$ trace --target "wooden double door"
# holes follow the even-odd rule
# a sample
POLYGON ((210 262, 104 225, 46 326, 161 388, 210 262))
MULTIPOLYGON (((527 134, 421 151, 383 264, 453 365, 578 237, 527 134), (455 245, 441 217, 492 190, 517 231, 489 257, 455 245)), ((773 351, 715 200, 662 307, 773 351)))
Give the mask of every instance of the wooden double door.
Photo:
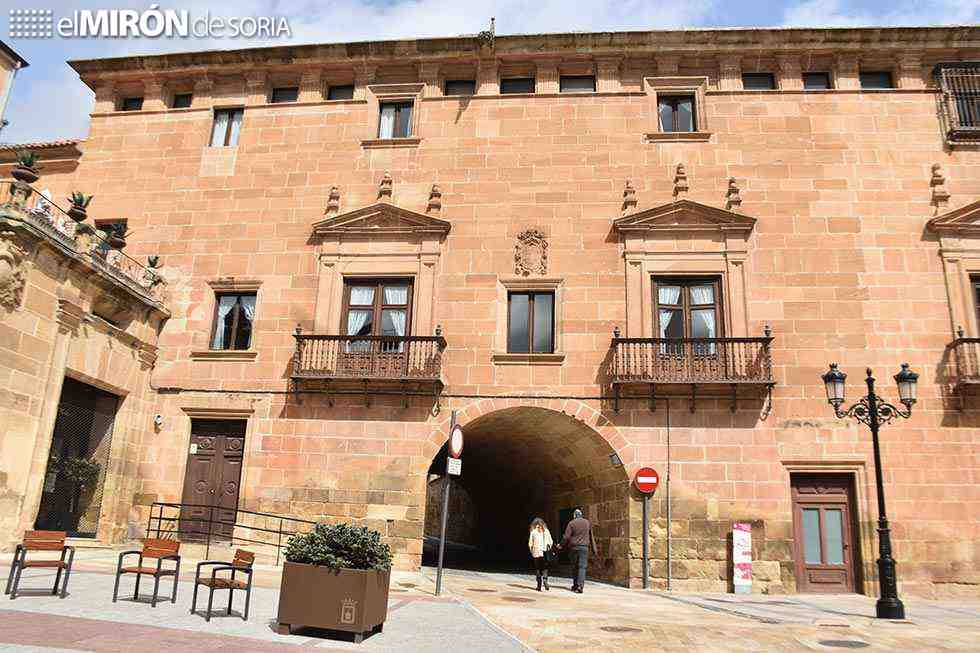
POLYGON ((211 538, 231 539, 238 504, 246 424, 244 420, 196 420, 192 421, 192 428, 185 475, 180 523, 181 536, 185 539, 204 539, 210 530, 211 538))
POLYGON ((853 476, 847 474, 827 475, 793 474, 791 478, 794 520, 794 549, 798 589, 802 592, 847 593, 856 591, 860 566, 860 558, 855 522, 856 506, 853 489, 853 476))

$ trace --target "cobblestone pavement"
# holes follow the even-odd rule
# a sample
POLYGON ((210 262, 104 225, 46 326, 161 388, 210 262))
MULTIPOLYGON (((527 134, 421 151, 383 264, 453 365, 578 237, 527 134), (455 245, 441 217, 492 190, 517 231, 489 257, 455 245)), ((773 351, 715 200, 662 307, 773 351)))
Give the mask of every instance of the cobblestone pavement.
MULTIPOLYGON (((133 578, 124 578, 118 604, 110 602, 117 550, 79 550, 67 597, 64 601, 42 591, 26 592, 15 601, 0 600, 0 651, 184 651, 290 651, 313 647, 325 651, 523 651, 674 650, 701 651, 835 651, 853 649, 872 651, 980 651, 980 600, 928 601, 905 596, 909 619, 901 623, 873 619, 874 599, 856 595, 737 596, 728 594, 681 594, 632 590, 591 582, 582 596, 569 592, 569 579, 555 578, 550 592, 537 593, 532 575, 446 570, 443 597, 434 597, 435 569, 426 568, 420 573, 394 572, 385 630, 358 645, 309 630, 296 630, 291 637, 274 633, 280 571, 273 565, 257 565, 250 620, 242 621, 237 602, 232 616, 216 613, 210 622, 189 613, 192 583, 181 582, 176 606, 165 601, 151 609, 144 579, 142 600, 132 601, 133 578)), ((31 569, 23 577, 22 588, 50 586, 52 573, 31 569)), ((6 579, 10 555, 0 557, 0 571, 6 579)), ((183 568, 192 570, 196 560, 185 558, 183 568)), ((218 549, 211 557, 229 557, 218 549)))
MULTIPOLYGON (((980 651, 980 600, 930 601, 905 597, 908 619, 902 622, 874 620, 874 599, 858 595, 808 595, 774 596, 718 594, 689 595, 626 589, 590 582, 582 595, 570 593, 568 579, 555 579, 550 592, 537 593, 532 575, 479 573, 449 570, 444 581, 447 593, 472 603, 474 607, 537 651, 602 650, 629 651, 669 650, 700 651, 836 651, 854 649, 873 651, 980 651)), ((422 575, 434 577, 434 570, 426 568, 422 575)))

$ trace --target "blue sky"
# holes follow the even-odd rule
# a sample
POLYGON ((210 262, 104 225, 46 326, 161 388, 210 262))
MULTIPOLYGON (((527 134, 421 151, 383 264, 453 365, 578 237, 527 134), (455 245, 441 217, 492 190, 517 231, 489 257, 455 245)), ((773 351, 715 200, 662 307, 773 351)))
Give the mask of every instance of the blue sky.
MULTIPOLYGON (((482 2, 467 0, 396 0, 376 1, 340 0, 297 2, 258 0, 219 2, 196 0, 160 1, 160 9, 188 9, 193 17, 209 12, 214 16, 286 16, 293 37, 274 41, 252 40, 189 40, 158 38, 96 39, 67 38, 38 39, 10 38, 8 12, 0 13, 0 37, 31 64, 19 74, 5 115, 11 124, 0 133, 0 141, 14 143, 86 136, 93 95, 64 62, 73 59, 212 49, 232 49, 264 45, 351 41, 374 39, 471 34, 487 28, 490 16, 496 16, 497 34, 701 27, 980 24, 980 0, 765 0, 735 3, 730 0, 594 0, 590 2, 571 0, 493 0, 482 2)), ((12 0, 6 4, 9 9, 51 9, 56 20, 78 9, 147 9, 151 3, 126 0, 99 3, 56 0, 28 4, 25 0, 12 0)))

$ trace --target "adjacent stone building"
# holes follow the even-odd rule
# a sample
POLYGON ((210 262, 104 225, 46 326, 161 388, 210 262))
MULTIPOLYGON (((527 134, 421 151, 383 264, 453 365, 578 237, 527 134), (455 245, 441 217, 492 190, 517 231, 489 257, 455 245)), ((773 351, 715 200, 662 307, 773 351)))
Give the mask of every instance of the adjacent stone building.
POLYGON ((86 535, 114 542, 152 527, 176 531, 218 512, 220 536, 250 537, 282 516, 364 523, 383 532, 401 569, 421 565, 444 467, 445 445, 453 418, 467 434, 454 508, 468 516, 451 529, 461 548, 495 561, 522 560, 529 518, 541 514, 557 533, 578 505, 595 524, 600 550, 591 567, 600 576, 632 587, 641 584, 641 500, 629 481, 646 464, 665 478, 653 501, 651 576, 655 586, 722 591, 732 582, 730 536, 733 522, 752 523, 754 591, 875 591, 876 513, 870 434, 856 422, 834 418, 819 377, 833 361, 850 374, 849 402, 864 393, 863 369, 873 367, 881 392, 898 403, 891 377, 905 361, 921 375, 910 419, 895 419, 881 431, 885 485, 903 591, 925 594, 977 593, 980 586, 980 399, 970 392, 980 377, 980 103, 980 29, 950 28, 715 30, 473 37, 285 47, 69 62, 97 97, 78 166, 49 183, 96 195, 88 211, 106 238, 131 231, 125 253, 150 269, 159 296, 128 296, 133 321, 123 328, 87 302, 100 290, 72 280, 76 264, 42 264, 36 253, 8 266, 29 271, 24 299, 4 306, 2 386, 20 408, 4 408, 4 456, 3 523, 28 529, 65 472, 64 459, 49 454, 62 377, 117 399, 109 463, 120 479, 103 490, 100 521, 86 535), (57 328, 59 292, 77 287, 73 327, 57 328), (73 328, 93 333, 85 346, 64 335, 73 328))

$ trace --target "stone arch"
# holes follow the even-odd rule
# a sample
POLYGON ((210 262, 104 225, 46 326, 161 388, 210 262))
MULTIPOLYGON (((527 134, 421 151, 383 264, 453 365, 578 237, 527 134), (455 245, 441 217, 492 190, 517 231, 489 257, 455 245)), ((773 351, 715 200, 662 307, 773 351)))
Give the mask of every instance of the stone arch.
MULTIPOLYGON (((454 486, 458 488, 449 539, 470 548, 468 562, 482 568, 496 568, 504 564, 526 564, 526 526, 532 516, 544 516, 557 539, 573 508, 582 507, 593 524, 600 554, 590 562, 590 575, 628 585, 630 573, 630 494, 629 465, 633 460, 633 448, 599 411, 579 400, 483 399, 472 403, 457 411, 457 422, 468 432, 463 457, 463 475, 454 486)), ((427 505, 425 531, 430 543, 439 530, 445 449, 451 417, 447 414, 425 443, 424 454, 431 463, 426 479, 427 505)))

